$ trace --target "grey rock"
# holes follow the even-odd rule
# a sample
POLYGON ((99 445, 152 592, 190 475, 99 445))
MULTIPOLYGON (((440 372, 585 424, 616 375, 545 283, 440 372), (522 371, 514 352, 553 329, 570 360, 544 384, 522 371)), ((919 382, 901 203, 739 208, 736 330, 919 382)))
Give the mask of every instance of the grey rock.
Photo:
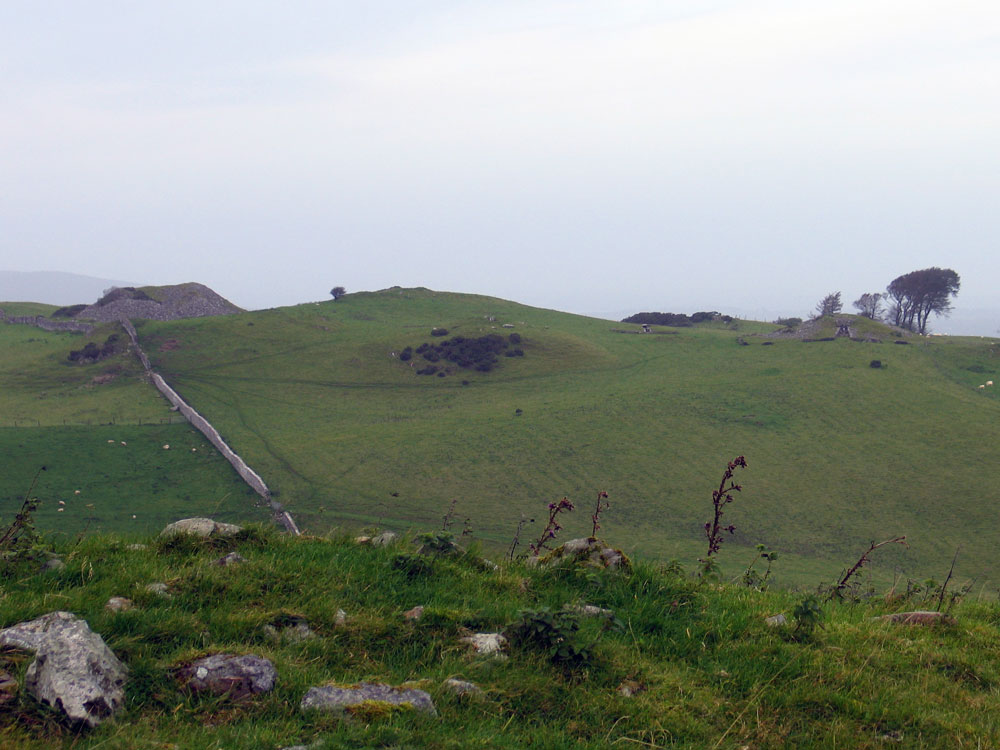
POLYGON ((168 584, 160 582, 153 582, 155 583, 150 583, 145 586, 145 590, 151 593, 164 597, 168 597, 170 596, 168 584))
POLYGON ((225 536, 231 536, 241 531, 241 527, 231 524, 217 522, 207 518, 188 518, 170 524, 163 529, 160 536, 169 536, 177 534, 189 534, 200 537, 208 537, 212 535, 225 536))
POLYGON ((195 661, 177 670, 177 677, 186 688, 195 691, 208 691, 217 695, 227 694, 231 697, 238 699, 251 695, 269 691, 273 688, 277 675, 275 668, 269 660, 253 655, 236 656, 228 654, 216 654, 195 661))
POLYGON ((111 597, 105 605, 105 609, 114 612, 126 611, 133 608, 133 603, 130 599, 123 597, 111 597))
POLYGON ((507 643, 507 639, 501 633, 477 633, 470 636, 463 637, 459 640, 472 646, 476 653, 484 655, 501 655, 507 643))
POLYGON ((395 533, 390 531, 386 531, 372 538, 370 542, 373 546, 380 547, 388 546, 395 543, 399 536, 395 533))
POLYGON ((347 708, 359 705, 367 701, 378 701, 398 705, 410 705, 413 709, 433 715, 438 715, 430 695, 422 690, 375 683, 361 683, 355 686, 345 687, 326 686, 310 688, 302 699, 300 706, 302 710, 315 709, 336 712, 344 712, 347 708))
POLYGON ((461 680, 454 678, 448 678, 442 683, 442 687, 458 696, 473 695, 477 695, 483 692, 479 686, 471 682, 461 680))
POLYGON ((265 625, 264 630, 271 638, 277 641, 287 643, 298 643, 316 638, 316 634, 304 620, 301 620, 281 627, 271 624, 265 625))
POLYGON ((336 626, 342 626, 346 625, 347 621, 347 613, 342 609, 338 609, 336 613, 334 622, 336 626))
POLYGON ((417 621, 415 620, 420 620, 423 615, 424 610, 424 606, 418 605, 407 611, 403 613, 403 617, 408 620, 417 621))
POLYGON ((25 675, 25 688, 36 700, 60 712, 71 722, 95 726, 120 708, 124 700, 123 686, 128 670, 108 648, 101 637, 91 631, 86 622, 69 613, 59 611, 0 631, 0 645, 32 651, 36 654, 25 675))
POLYGON ((779 613, 779 614, 765 618, 765 623, 771 627, 777 627, 787 624, 787 618, 783 613, 779 613))
POLYGON ((581 538, 568 541, 542 559, 540 563, 551 565, 570 557, 575 558, 577 562, 596 567, 613 570, 630 570, 631 563, 621 550, 611 547, 601 540, 596 538, 581 538))
POLYGON ((610 619, 614 618, 614 613, 612 610, 598 607, 594 605, 585 604, 567 608, 569 611, 584 617, 597 617, 606 619, 610 619))
POLYGON ((138 543, 134 543, 126 545, 126 549, 130 551, 142 551, 148 549, 148 547, 146 544, 138 543))
POLYGON ((42 565, 40 569, 41 572, 56 572, 64 570, 66 566, 65 562, 58 558, 51 558, 42 565))
POLYGON ((233 551, 215 561, 215 564, 225 567, 235 564, 246 562, 246 558, 241 555, 237 552, 233 551))
POLYGON ((645 687, 640 683, 634 680, 625 680, 616 690, 616 692, 623 697, 630 698, 644 691, 645 687))

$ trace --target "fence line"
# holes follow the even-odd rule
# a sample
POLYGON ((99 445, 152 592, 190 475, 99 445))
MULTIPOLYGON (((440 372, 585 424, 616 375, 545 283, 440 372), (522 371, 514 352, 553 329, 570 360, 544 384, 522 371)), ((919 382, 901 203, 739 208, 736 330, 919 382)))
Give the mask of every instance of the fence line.
POLYGON ((137 355, 154 386, 180 413, 193 426, 200 431, 227 460, 246 483, 268 503, 275 521, 291 533, 297 535, 301 533, 291 516, 280 504, 272 498, 270 491, 262 479, 223 439, 211 423, 185 402, 178 393, 171 388, 161 376, 153 371, 150 361, 139 344, 137 332, 130 321, 123 318, 120 322, 129 336, 137 355))

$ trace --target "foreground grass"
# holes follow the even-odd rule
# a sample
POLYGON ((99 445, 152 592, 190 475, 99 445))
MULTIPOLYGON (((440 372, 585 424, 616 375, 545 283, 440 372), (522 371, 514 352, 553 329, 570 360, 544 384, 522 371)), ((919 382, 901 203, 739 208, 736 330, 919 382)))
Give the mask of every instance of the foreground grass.
MULTIPOLYGON (((318 747, 451 748, 641 748, 928 748, 1000 746, 999 607, 975 602, 959 607, 954 627, 894 626, 871 620, 871 616, 921 603, 877 600, 864 605, 824 605, 824 626, 810 638, 795 639, 790 630, 766 627, 764 617, 783 611, 791 619, 795 595, 704 584, 656 565, 638 562, 632 575, 567 569, 539 569, 511 563, 492 571, 475 554, 429 559, 427 566, 412 565, 410 542, 380 549, 358 546, 346 538, 288 538, 254 527, 232 541, 166 543, 146 538, 147 550, 128 549, 137 538, 94 536, 62 549, 68 567, 61 572, 7 578, 0 589, 0 626, 7 626, 60 608, 83 616, 130 668, 126 706, 119 716, 90 733, 78 734, 41 712, 23 692, 0 712, 0 746, 14 748, 270 748, 318 742, 318 747), (583 640, 597 642, 590 663, 564 670, 541 654, 514 649, 507 661, 474 656, 458 640, 462 633, 503 630, 519 619, 519 610, 580 604, 612 608, 623 627, 605 632, 596 620, 583 623, 583 640), (342 721, 300 713, 297 705, 310 685, 364 681, 417 682, 434 696, 438 718, 401 714, 381 720, 342 721), (214 652, 256 653, 272 660, 280 673, 275 691, 243 702, 189 696, 178 688, 170 671, 187 660, 214 652), (299 644, 276 643, 263 632, 264 625, 293 613, 304 617, 319 637, 299 644), (473 680, 486 692, 472 700, 450 697, 440 686, 448 676, 473 680), (103 603, 115 595, 132 597, 135 610, 107 613, 103 603), (212 562, 233 547, 248 560, 234 567, 218 567, 212 562), (146 583, 167 581, 174 595, 165 600, 142 590, 146 583), (616 691, 625 681, 639 684, 643 691, 628 699, 616 691), (401 613, 418 604, 426 607, 422 620, 406 621, 401 613), (349 614, 346 625, 335 622, 338 608, 349 614)), ((22 678, 29 658, 5 651, 0 666, 22 678)))

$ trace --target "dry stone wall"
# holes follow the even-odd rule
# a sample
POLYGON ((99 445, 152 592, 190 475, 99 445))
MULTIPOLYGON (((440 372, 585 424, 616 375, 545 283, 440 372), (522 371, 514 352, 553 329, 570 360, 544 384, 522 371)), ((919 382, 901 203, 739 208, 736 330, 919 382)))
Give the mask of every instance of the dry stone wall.
POLYGON ((227 460, 246 483, 268 503, 276 522, 295 535, 299 535, 300 531, 289 513, 277 502, 271 496, 270 490, 262 479, 223 439, 211 423, 185 402, 181 396, 174 391, 159 374, 154 372, 149 359, 139 344, 137 332, 132 323, 126 319, 122 319, 121 324, 128 335, 137 354, 153 384, 160 392, 187 420, 190 424, 201 432, 209 441, 227 460))
POLYGON ((93 330, 95 326, 89 324, 73 321, 57 321, 51 320, 43 316, 21 316, 5 317, 0 310, 0 316, 7 324, 17 324, 32 325, 48 331, 57 332, 81 332, 89 335, 93 330))

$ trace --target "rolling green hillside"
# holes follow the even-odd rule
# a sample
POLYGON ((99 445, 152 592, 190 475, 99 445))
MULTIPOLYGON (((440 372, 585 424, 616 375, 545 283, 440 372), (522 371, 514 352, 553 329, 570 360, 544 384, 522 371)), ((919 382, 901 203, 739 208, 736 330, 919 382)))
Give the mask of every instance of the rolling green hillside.
POLYGON ((341 524, 428 528, 437 525, 452 500, 486 543, 506 546, 522 513, 533 518, 565 494, 579 505, 564 534, 589 534, 589 506, 598 490, 609 491, 612 507, 603 522, 605 534, 638 556, 693 559, 704 552, 702 525, 711 515, 711 496, 727 460, 744 453, 750 466, 738 479, 745 487, 726 515, 738 530, 722 553, 731 566, 743 564, 758 541, 783 553, 778 580, 815 582, 852 563, 871 540, 905 533, 911 547, 879 552, 880 576, 891 577, 896 566, 909 576, 942 578, 957 547, 960 575, 997 574, 993 551, 1000 541, 991 500, 999 485, 994 457, 1000 411, 992 389, 976 389, 997 371, 995 340, 912 338, 902 346, 886 328, 883 343, 763 338, 774 326, 742 322, 660 330, 647 336, 620 332, 639 327, 537 309, 486 297, 396 288, 323 302, 232 316, 140 325, 140 336, 155 365, 263 476, 305 529, 320 532, 341 524), (526 356, 504 358, 492 373, 464 371, 444 377, 415 375, 420 357, 404 363, 398 353, 428 341, 435 326, 468 338, 517 332, 526 356))

